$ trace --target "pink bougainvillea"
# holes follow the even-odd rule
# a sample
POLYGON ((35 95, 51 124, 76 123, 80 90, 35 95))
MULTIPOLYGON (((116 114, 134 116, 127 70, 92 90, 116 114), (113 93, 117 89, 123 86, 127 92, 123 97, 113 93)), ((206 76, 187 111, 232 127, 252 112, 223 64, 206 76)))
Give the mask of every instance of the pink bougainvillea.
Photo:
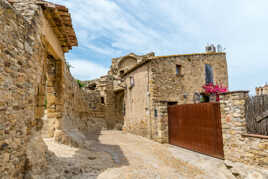
POLYGON ((216 95, 216 101, 219 101, 219 94, 224 93, 228 91, 226 87, 224 87, 221 85, 217 85, 217 84, 215 85, 211 83, 210 84, 204 85, 203 88, 204 89, 206 94, 211 95, 213 94, 216 95))

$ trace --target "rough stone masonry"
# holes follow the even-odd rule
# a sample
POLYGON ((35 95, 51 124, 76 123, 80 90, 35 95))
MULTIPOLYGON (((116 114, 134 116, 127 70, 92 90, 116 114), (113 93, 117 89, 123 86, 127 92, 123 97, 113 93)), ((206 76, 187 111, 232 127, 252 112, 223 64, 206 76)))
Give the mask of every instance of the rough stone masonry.
MULTIPOLYGON (((264 138, 260 138, 244 136, 247 134, 246 123, 246 116, 245 118, 246 110, 246 100, 249 98, 248 91, 234 91, 232 92, 224 93, 220 95, 221 118, 224 149, 225 160, 228 167, 232 169, 234 173, 241 174, 246 177, 248 173, 252 172, 257 171, 261 173, 268 170, 268 140, 264 138), (241 164, 253 166, 257 166, 255 168, 251 169, 247 167, 237 167, 241 165, 241 164)), ((266 175, 262 174, 267 177, 267 171, 266 175)))
MULTIPOLYGON (((79 146, 75 134, 79 135, 83 133, 97 132, 104 128, 114 128, 118 122, 121 126, 124 120, 124 130, 153 139, 160 142, 167 142, 168 121, 167 108, 169 104, 194 103, 193 97, 196 92, 201 92, 201 87, 205 82, 204 64, 208 64, 214 68, 214 82, 218 82, 228 87, 228 77, 225 53, 209 53, 155 57, 153 53, 142 56, 131 54, 121 58, 113 59, 113 64, 108 76, 102 78, 96 83, 98 90, 82 89, 71 75, 68 66, 65 61, 64 54, 77 45, 76 35, 72 27, 71 17, 66 7, 39 0, 0 0, 0 140, 0 178, 44 178, 47 167, 47 155, 50 155, 41 137, 41 130, 46 122, 48 129, 46 136, 53 137, 55 141, 73 146, 79 146), (47 121, 42 120, 46 108, 47 114, 47 121)), ((240 93, 228 93, 221 96, 221 107, 225 156, 227 161, 255 165, 262 169, 267 167, 267 139, 245 138, 240 135, 245 132, 244 105, 247 94, 243 92, 240 93)))
POLYGON ((81 132, 105 127, 105 123, 101 122, 103 118, 103 111, 100 99, 97 94, 88 92, 79 87, 76 80, 72 77, 65 62, 64 53, 77 45, 76 37, 72 27, 71 19, 67 8, 43 1, 31 0, 0 0, 0 29, 1 33, 0 40, 0 162, 0 178, 14 178, 19 179, 27 176, 36 177, 42 177, 46 170, 47 165, 46 156, 48 153, 47 148, 40 135, 43 124, 42 119, 46 106, 49 124, 49 135, 57 141, 61 143, 72 145, 78 145, 76 141, 69 135, 69 131, 81 132), (91 106, 95 103, 95 107, 91 106))
POLYGON ((152 139, 159 142, 166 143, 168 142, 168 120, 167 111, 168 105, 175 104, 189 104, 194 103, 194 98, 195 94, 201 94, 203 90, 202 86, 206 84, 207 73, 206 72, 206 66, 209 66, 211 70, 211 83, 216 83, 228 88, 228 76, 226 54, 222 53, 211 52, 209 53, 204 53, 163 56, 155 56, 153 52, 145 55, 139 56, 132 53, 122 57, 113 59, 110 73, 116 79, 113 88, 117 91, 121 91, 124 96, 124 100, 121 102, 124 107, 124 123, 123 130, 152 139))

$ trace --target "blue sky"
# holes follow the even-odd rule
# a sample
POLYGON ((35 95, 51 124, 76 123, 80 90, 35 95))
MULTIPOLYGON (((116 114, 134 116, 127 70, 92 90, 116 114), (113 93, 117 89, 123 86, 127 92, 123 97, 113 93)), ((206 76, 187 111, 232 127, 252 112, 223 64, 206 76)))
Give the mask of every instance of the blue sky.
POLYGON ((110 67, 112 58, 122 56, 132 52, 139 54, 154 52, 158 55, 165 55, 203 52, 207 43, 221 44, 226 50, 228 63, 230 90, 254 90, 254 88, 268 82, 268 0, 226 0, 222 1, 208 0, 100 0, 49 0, 49 1, 67 6, 71 12, 73 23, 79 42, 79 47, 75 47, 66 55, 66 59, 75 67, 71 69, 72 74, 77 78, 83 80, 93 79, 105 74, 110 67))

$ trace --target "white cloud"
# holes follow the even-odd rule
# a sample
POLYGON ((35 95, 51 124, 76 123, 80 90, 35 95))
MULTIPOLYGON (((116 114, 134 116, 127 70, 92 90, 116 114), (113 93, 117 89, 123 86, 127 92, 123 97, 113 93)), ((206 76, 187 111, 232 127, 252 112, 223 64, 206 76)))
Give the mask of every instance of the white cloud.
POLYGON ((118 55, 122 52, 120 50, 116 50, 112 48, 108 47, 99 47, 95 45, 91 44, 86 44, 86 48, 90 49, 98 53, 105 55, 118 55))
POLYGON ((268 79, 267 75, 268 63, 267 55, 268 29, 267 18, 268 0, 227 0, 223 1, 207 0, 198 1, 196 0, 186 0, 182 1, 170 0, 109 0, 50 0, 57 3, 66 5, 70 10, 72 14, 74 26, 78 36, 80 46, 89 50, 100 56, 116 57, 130 52, 134 52, 140 54, 153 51, 158 55, 199 52, 204 51, 204 46, 208 43, 221 43, 227 50, 229 68, 230 86, 232 90, 248 89, 252 89, 257 85, 265 83, 268 79))
POLYGON ((81 59, 72 59, 74 60, 70 60, 69 62, 72 67, 70 69, 71 72, 74 77, 81 80, 87 80, 94 79, 107 74, 108 70, 108 69, 103 66, 94 63, 87 60, 81 59))

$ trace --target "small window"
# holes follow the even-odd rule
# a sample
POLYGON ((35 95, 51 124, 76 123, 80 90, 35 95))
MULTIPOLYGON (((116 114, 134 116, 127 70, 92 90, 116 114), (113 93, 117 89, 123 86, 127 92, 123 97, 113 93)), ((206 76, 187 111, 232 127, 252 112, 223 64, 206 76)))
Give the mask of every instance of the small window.
POLYGON ((87 88, 90 90, 96 90, 97 85, 95 84, 97 83, 91 83, 93 84, 89 84, 87 88))
POLYGON ((158 117, 158 112, 156 108, 154 111, 154 117, 158 117))
POLYGON ((203 93, 201 93, 200 96, 200 103, 208 103, 209 101, 209 96, 203 93))
POLYGON ((124 70, 121 70, 120 73, 120 75, 123 75, 124 74, 124 70))
POLYGON ((135 84, 134 79, 134 77, 130 77, 130 85, 131 89, 135 84))
POLYGON ((180 65, 176 65, 176 75, 182 75, 182 66, 180 65))
POLYGON ((206 79, 206 84, 213 84, 213 67, 212 69, 211 65, 207 64, 205 66, 205 73, 206 77, 205 81, 206 79))
POLYGON ((104 104, 105 104, 105 100, 104 97, 101 97, 101 103, 104 104))

